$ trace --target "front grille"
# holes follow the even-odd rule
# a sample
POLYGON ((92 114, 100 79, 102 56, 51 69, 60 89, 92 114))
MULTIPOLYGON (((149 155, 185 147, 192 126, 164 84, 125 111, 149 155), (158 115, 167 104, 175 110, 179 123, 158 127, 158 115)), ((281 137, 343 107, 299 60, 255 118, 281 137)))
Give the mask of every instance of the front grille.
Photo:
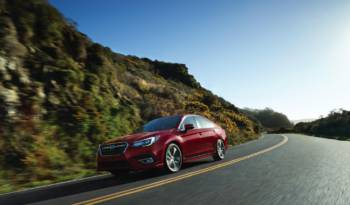
POLYGON ((100 149, 101 155, 119 155, 123 154, 126 149, 128 145, 127 143, 116 143, 112 144, 105 144, 100 146, 100 149))

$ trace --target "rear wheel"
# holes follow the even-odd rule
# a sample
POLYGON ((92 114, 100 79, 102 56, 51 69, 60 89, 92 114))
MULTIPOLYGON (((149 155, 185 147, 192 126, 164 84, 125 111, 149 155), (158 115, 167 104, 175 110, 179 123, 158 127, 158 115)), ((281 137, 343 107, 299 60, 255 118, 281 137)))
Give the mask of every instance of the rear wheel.
POLYGON ((213 157, 215 161, 218 161, 224 159, 225 155, 225 148, 224 141, 222 139, 218 139, 216 145, 216 152, 213 157))
POLYGON ((168 145, 168 146, 165 153, 165 165, 168 171, 173 172, 173 173, 178 171, 181 169, 182 163, 182 153, 180 148, 174 143, 172 143, 168 145))

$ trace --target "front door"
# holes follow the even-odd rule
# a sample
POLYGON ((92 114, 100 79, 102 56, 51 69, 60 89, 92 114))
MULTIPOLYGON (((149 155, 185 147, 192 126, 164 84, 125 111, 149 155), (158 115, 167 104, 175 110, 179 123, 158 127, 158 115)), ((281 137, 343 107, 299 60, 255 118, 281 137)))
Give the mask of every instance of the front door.
POLYGON ((183 143, 183 150, 185 158, 190 158, 198 155, 201 154, 201 153, 203 149, 201 141, 202 140, 200 136, 200 131, 198 128, 197 122, 195 121, 193 116, 186 116, 180 128, 181 129, 183 130, 186 124, 192 124, 194 127, 194 129, 183 131, 182 135, 183 143))

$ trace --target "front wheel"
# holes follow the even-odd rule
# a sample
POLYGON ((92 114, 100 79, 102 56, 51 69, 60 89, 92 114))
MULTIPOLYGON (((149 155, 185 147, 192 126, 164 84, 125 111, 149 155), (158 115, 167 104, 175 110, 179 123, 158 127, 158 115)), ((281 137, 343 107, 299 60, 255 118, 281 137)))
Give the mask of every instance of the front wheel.
POLYGON ((176 172, 180 170, 182 165, 182 154, 181 150, 176 143, 172 143, 168 145, 168 146, 165 153, 165 165, 168 171, 172 172, 172 173, 176 172))
POLYGON ((216 145, 216 152, 213 157, 215 161, 218 161, 224 159, 225 155, 225 148, 224 141, 222 139, 218 139, 216 145))

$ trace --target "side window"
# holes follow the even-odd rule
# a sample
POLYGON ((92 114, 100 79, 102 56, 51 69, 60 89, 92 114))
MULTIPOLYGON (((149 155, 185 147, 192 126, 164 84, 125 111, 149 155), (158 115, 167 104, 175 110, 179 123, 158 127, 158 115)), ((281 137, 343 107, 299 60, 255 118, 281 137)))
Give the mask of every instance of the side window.
POLYGON ((180 129, 184 129, 185 124, 193 124, 194 126, 194 128, 198 128, 197 122, 195 120, 193 116, 189 116, 187 117, 186 117, 184 121, 183 121, 181 126, 180 129))
POLYGON ((215 124, 209 120, 205 118, 200 116, 196 116, 196 120, 198 121, 200 128, 211 128, 215 127, 215 124))

